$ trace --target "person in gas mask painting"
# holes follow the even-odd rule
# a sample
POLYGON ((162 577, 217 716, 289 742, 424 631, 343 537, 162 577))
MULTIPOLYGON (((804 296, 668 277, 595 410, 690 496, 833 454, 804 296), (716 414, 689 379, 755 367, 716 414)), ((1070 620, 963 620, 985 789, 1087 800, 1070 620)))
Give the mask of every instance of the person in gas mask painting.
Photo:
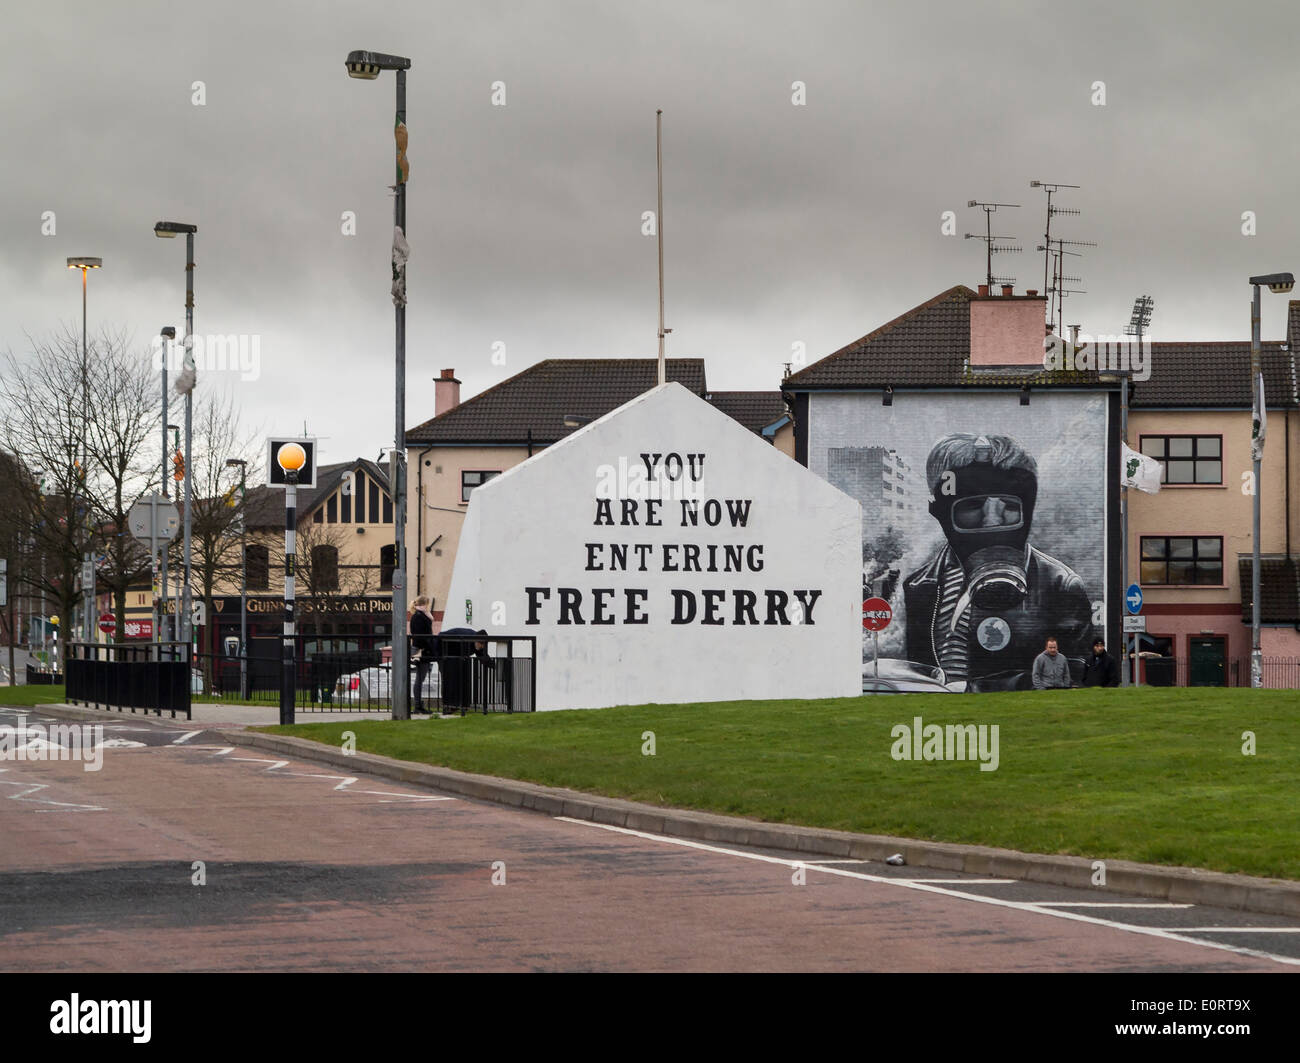
POLYGON ((904 582, 907 656, 912 661, 940 666, 950 684, 965 681, 969 690, 1031 689, 1033 662, 1047 633, 1055 633, 1064 656, 1082 660, 1092 634, 1091 606, 1081 578, 1066 565, 1035 548, 1029 541, 1038 484, 1036 461, 1014 440, 1007 436, 952 434, 940 440, 928 455, 926 471, 931 498, 929 510, 943 528, 947 542, 926 565, 910 574, 904 582))

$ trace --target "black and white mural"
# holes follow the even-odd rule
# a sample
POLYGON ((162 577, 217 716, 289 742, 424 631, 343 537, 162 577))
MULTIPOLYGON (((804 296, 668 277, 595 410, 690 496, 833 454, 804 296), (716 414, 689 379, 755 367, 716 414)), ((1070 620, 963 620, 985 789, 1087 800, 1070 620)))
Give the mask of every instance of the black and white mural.
POLYGON ((1032 663, 1049 635, 1057 638, 1061 652, 1080 666, 1094 635, 1104 633, 1106 403, 1098 395, 1033 394, 1031 406, 1021 406, 1015 394, 896 394, 892 406, 882 406, 877 396, 839 394, 810 396, 809 466, 863 504, 862 575, 864 596, 879 595, 892 603, 894 622, 880 635, 878 668, 869 633, 864 639, 864 675, 879 675, 906 689, 992 690, 1029 688, 1032 663))

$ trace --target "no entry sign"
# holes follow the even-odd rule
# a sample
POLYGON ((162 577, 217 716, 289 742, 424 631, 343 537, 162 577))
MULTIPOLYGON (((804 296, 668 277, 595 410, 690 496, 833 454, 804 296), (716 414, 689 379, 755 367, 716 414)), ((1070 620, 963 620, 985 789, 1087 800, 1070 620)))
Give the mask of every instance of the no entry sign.
POLYGON ((863 601, 863 625, 864 629, 877 632, 886 628, 892 620, 892 608, 886 600, 878 597, 873 597, 863 601))
POLYGON ((110 636, 114 635, 116 628, 116 622, 113 613, 104 613, 98 619, 98 626, 100 631, 110 636))

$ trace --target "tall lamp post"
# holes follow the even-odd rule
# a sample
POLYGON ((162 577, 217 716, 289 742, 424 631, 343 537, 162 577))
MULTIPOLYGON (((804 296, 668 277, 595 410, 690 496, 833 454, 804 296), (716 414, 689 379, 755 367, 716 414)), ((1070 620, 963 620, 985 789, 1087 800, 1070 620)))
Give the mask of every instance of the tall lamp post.
POLYGON ((197 231, 196 225, 163 221, 158 221, 153 230, 158 238, 172 238, 181 233, 186 234, 186 323, 184 344, 184 367, 176 386, 185 395, 184 498, 183 523, 183 556, 184 576, 183 580, 180 623, 181 641, 192 644, 191 589, 192 467, 191 456, 192 428, 192 394, 195 381, 195 367, 193 361, 193 309, 194 237, 197 231))
POLYGON ((247 656, 246 648, 247 642, 247 582, 246 559, 246 514, 243 510, 246 488, 246 460, 232 458, 226 460, 226 466, 240 468, 240 506, 241 580, 240 639, 240 698, 247 698, 246 666, 247 656))
POLYGON ((1253 423, 1252 429, 1253 491, 1252 580, 1252 629, 1251 682, 1252 688, 1260 688, 1262 684, 1260 579, 1261 465, 1264 447, 1266 415, 1260 345, 1260 286, 1267 285, 1272 293, 1288 293, 1294 288, 1294 275, 1288 272, 1250 277, 1249 282, 1253 287, 1251 314, 1251 380, 1253 423))
POLYGON ((284 593, 285 604, 283 626, 280 725, 294 724, 295 720, 296 677, 295 672, 296 651, 295 642, 295 562, 296 540, 296 499, 298 474, 307 460, 303 446, 293 441, 280 446, 276 454, 276 461, 285 472, 286 492, 285 498, 286 510, 285 536, 284 593))
POLYGON ((392 579, 392 712, 394 719, 408 719, 409 674, 406 626, 406 491, 404 426, 405 416, 405 351, 406 261, 408 250, 406 239, 406 183, 409 172, 406 155, 407 137, 406 118, 406 71, 412 66, 409 58, 364 51, 352 51, 345 62, 349 77, 374 81, 384 69, 396 72, 396 109, 394 131, 397 152, 394 209, 393 283, 392 292, 395 309, 395 441, 390 476, 394 507, 395 552, 392 579))
MULTIPOLYGON (((82 382, 83 420, 80 477, 84 487, 88 473, 88 427, 89 407, 88 384, 87 321, 87 270, 102 268, 102 258, 85 256, 67 257, 68 269, 80 269, 82 275, 83 303, 82 356, 81 370, 82 382)), ((94 638, 93 598, 94 594, 94 573, 89 533, 89 496, 82 490, 83 503, 86 507, 87 537, 83 577, 88 574, 90 579, 83 578, 83 640, 90 643, 94 638)))

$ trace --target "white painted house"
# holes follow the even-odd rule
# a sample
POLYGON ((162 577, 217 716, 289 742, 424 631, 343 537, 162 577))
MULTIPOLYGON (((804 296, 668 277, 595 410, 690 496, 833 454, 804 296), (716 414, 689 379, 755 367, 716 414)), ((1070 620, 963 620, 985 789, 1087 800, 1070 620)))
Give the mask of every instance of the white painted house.
POLYGON ((444 627, 468 626, 502 634, 537 636, 537 709, 545 710, 633 704, 857 695, 861 688, 861 505, 678 383, 670 382, 646 392, 474 490, 470 499, 445 609, 444 627))

